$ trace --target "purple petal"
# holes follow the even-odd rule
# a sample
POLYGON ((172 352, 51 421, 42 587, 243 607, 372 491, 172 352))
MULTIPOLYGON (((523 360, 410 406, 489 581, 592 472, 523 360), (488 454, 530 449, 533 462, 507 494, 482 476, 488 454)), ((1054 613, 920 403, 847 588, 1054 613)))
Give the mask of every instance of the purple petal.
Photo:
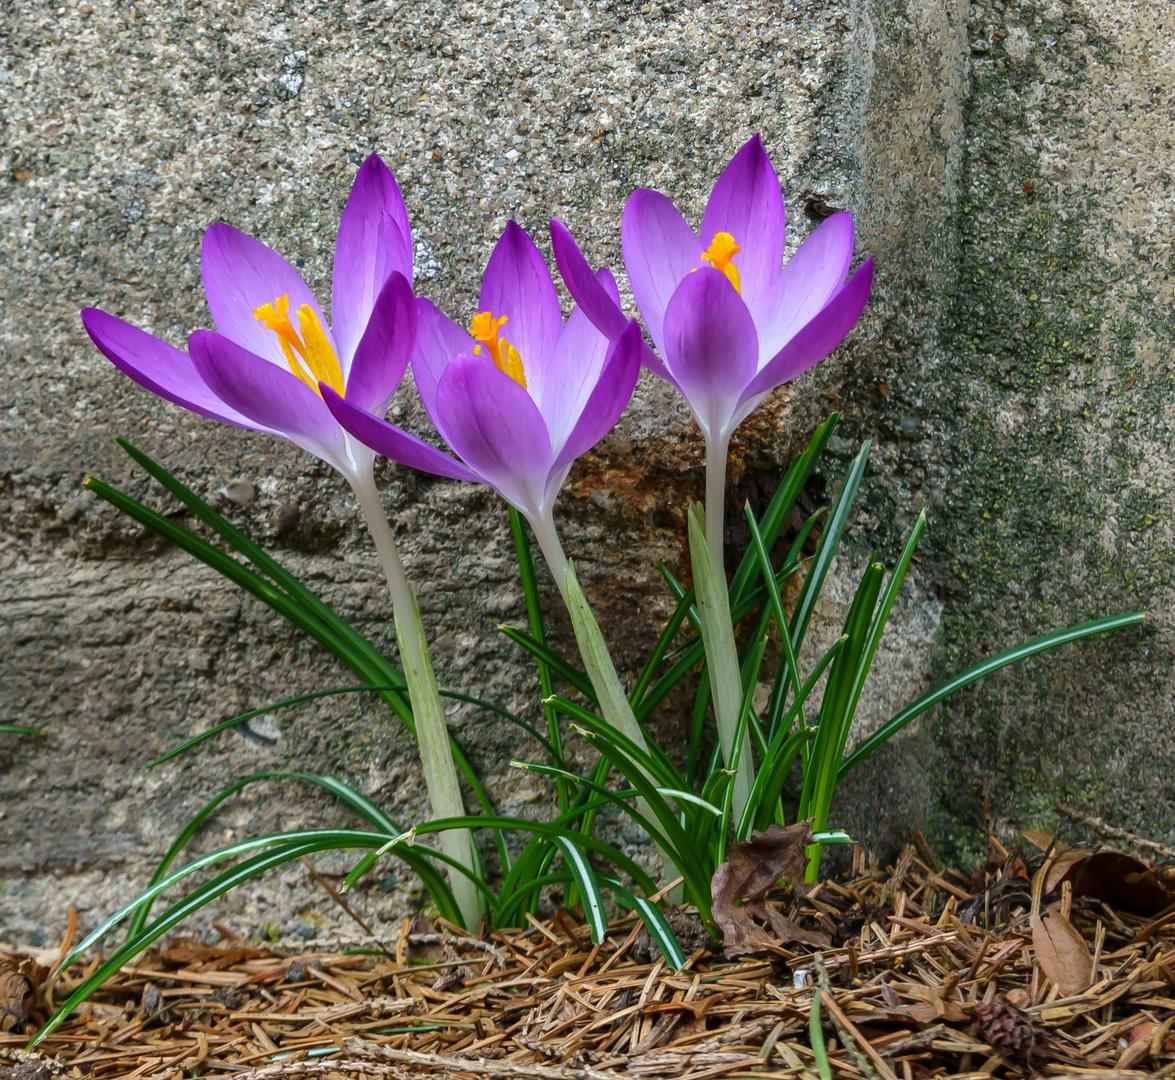
POLYGON ((266 328, 254 315, 255 309, 285 294, 289 299, 289 313, 294 326, 298 326, 296 311, 303 304, 309 305, 317 317, 329 342, 334 345, 330 329, 315 298, 296 270, 280 256, 259 241, 227 225, 218 223, 206 230, 201 251, 201 268, 208 305, 217 328, 223 336, 241 347, 287 370, 287 365, 276 334, 266 328))
MULTIPOLYGON (((610 271, 603 267, 594 274, 567 227, 557 218, 551 220, 551 237, 557 265, 564 282, 575 303, 582 308, 595 327, 614 341, 627 329, 628 321, 624 315, 616 285, 610 271)), ((641 363, 660 377, 676 386, 675 382, 660 358, 641 338, 641 363)))
POLYGON ((116 367, 138 384, 164 399, 205 417, 241 427, 264 430, 263 426, 254 422, 218 398, 204 381, 186 353, 132 325, 97 309, 82 309, 81 316, 85 329, 96 346, 116 367))
POLYGON ((346 362, 357 348, 376 300, 389 274, 397 271, 411 283, 413 272, 410 230, 405 206, 395 179, 379 157, 372 153, 359 169, 341 218, 336 242, 332 292, 332 323, 341 361, 346 372, 346 362))
POLYGON ((703 246, 667 196, 648 189, 637 189, 628 199, 622 219, 622 243, 626 272, 639 309, 655 345, 662 357, 666 357, 663 325, 666 309, 679 283, 692 271, 705 265, 701 259, 703 246))
POLYGON ((705 435, 710 438, 727 429, 736 406, 746 385, 755 375, 758 359, 758 340, 753 320, 744 302, 723 273, 707 267, 686 277, 672 297, 665 314, 665 327, 668 364, 705 435))
POLYGON ((527 388, 545 422, 550 437, 553 453, 558 454, 578 421, 588 400, 594 391, 610 352, 610 340, 592 325, 585 313, 578 307, 572 311, 540 380, 528 380, 527 388))
POLYGON ((639 325, 635 320, 631 320, 626 329, 609 351, 603 367, 573 429, 569 434, 552 467, 552 472, 556 472, 595 445, 612 429, 630 400, 639 374, 641 353, 643 341, 639 325))
POLYGON ((465 462, 517 509, 529 514, 542 512, 546 477, 552 465, 551 441, 540 413, 526 390, 484 357, 465 356, 450 365, 439 382, 436 401, 439 433, 465 462))
POLYGON ((749 383, 743 395, 744 400, 768 392, 818 363, 836 348, 857 322, 868 300, 873 282, 873 261, 869 257, 837 294, 804 326, 795 334, 749 383))
POLYGON ((232 407, 254 422, 274 432, 300 442, 328 443, 340 441, 340 433, 336 422, 317 393, 293 374, 244 349, 221 334, 200 330, 189 336, 189 350, 195 367, 213 392, 232 407))
POLYGON ((495 318, 506 316, 507 320, 499 332, 519 353, 529 382, 531 372, 544 365, 554 349, 562 329, 562 316, 557 294, 548 268, 535 244, 520 226, 510 220, 496 245, 485 270, 479 301, 479 311, 490 311, 495 318))
POLYGON ((352 404, 382 417, 405 372, 415 346, 417 315, 415 300, 408 280, 397 271, 392 271, 375 302, 366 330, 357 347, 346 382, 346 397, 352 404))
POLYGON ((779 276, 784 255, 786 214, 778 177, 765 150, 760 135, 755 135, 734 156, 715 184, 703 215, 700 237, 703 247, 708 248, 716 232, 728 232, 742 249, 732 260, 739 272, 742 295, 753 311, 758 297, 770 289, 779 276))
POLYGON ((412 359, 413 376, 422 402, 431 421, 436 425, 435 406, 437 386, 445 370, 458 356, 471 354, 476 343, 468 333, 442 313, 432 302, 423 297, 416 300, 417 314, 417 337, 412 359))
POLYGON ((550 221, 551 240, 558 270, 573 300, 597 329, 611 340, 616 340, 625 331, 628 321, 623 314, 618 295, 614 296, 592 270, 566 226, 557 217, 550 221))
POLYGON ((775 286, 759 298, 758 304, 747 302, 755 317, 760 336, 761 360, 765 362, 781 349, 791 336, 814 317, 843 285, 851 263, 854 244, 854 226, 851 214, 842 212, 831 215, 803 242, 784 268, 775 286))
POLYGON ((360 442, 379 454, 420 471, 453 479, 483 482, 479 477, 453 458, 403 430, 339 397, 332 389, 323 386, 323 399, 339 424, 360 442))

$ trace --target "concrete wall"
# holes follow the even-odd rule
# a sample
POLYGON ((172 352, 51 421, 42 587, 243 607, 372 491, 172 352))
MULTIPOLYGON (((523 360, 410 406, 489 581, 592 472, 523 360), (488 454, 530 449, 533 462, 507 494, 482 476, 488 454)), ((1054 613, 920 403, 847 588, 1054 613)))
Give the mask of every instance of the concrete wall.
MULTIPOLYGON (((860 772, 837 821, 882 848, 915 823, 964 860, 975 847, 974 779, 983 778, 1002 829, 1050 821, 1061 797, 1162 838, 1175 822, 1171 686, 1171 503, 1173 15, 1155 4, 853 0, 818 3, 263 3, 17 0, 0 12, 0 289, 0 719, 44 725, 47 738, 4 742, 0 751, 0 936, 33 941, 58 935, 70 903, 88 924, 144 879, 183 821, 232 776, 284 765, 345 777, 408 821, 424 799, 411 741, 375 700, 342 697, 288 711, 149 773, 144 761, 238 710, 350 678, 328 655, 194 561, 156 541, 80 488, 91 472, 175 512, 112 442, 125 434, 207 498, 238 478, 255 485, 255 500, 223 509, 383 646, 392 647, 381 577, 347 491, 323 466, 279 442, 217 426, 160 403, 118 374, 84 338, 76 309, 95 303, 177 343, 208 319, 197 275, 201 229, 223 219, 279 247, 326 297, 337 217, 359 160, 376 149, 398 174, 417 235, 418 290, 465 317, 496 233, 513 216, 540 238, 551 213, 565 218, 594 258, 620 269, 619 211, 633 186, 658 186, 697 219, 714 176, 744 138, 761 130, 784 181, 794 243, 830 208, 852 209, 880 276, 867 318, 835 357, 769 400, 736 439, 730 541, 744 497, 761 499, 827 410, 846 413, 821 478, 830 491, 864 437, 875 441, 861 508, 812 633, 831 641, 869 551, 891 558, 922 506, 931 524, 867 696, 861 727, 875 725, 939 677, 1017 639, 1133 605, 1151 609, 1147 627, 1006 673, 915 727, 860 772)), ((683 407, 663 385, 645 375, 620 427, 574 469, 559 508, 565 539, 624 667, 638 664, 667 605, 654 562, 686 569, 683 504, 701 493, 700 448, 683 407)), ((379 479, 430 630, 441 681, 537 714, 533 671, 490 623, 525 620, 502 503, 485 491, 383 467, 379 479)), ((234 893, 209 915, 247 932, 330 933, 338 915, 302 866, 234 893)), ((521 749, 512 731, 464 706, 449 719, 505 812, 546 814, 549 795, 507 767, 521 749)), ((307 787, 259 785, 219 815, 201 842, 348 817, 307 787)), ((418 898, 407 875, 392 873, 355 900, 372 919, 396 919, 418 898)), ((410 387, 392 406, 401 423, 426 431, 410 387)), ((656 721, 674 739, 688 716, 682 699, 656 721)), ((555 638, 567 648, 569 632, 547 581, 555 638)))

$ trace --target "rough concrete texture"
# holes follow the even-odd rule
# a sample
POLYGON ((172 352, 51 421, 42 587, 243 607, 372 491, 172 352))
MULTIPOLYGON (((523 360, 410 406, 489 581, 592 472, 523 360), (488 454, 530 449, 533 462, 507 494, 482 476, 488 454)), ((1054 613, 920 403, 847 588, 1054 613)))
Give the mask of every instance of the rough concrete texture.
MULTIPOLYGON (((1002 832, 1050 822, 1061 797, 1163 839, 1175 823, 1171 673, 1174 13, 1163 3, 976 0, 823 0, 819 2, 537 3, 15 0, 0 11, 2 445, 0 453, 0 720, 43 724, 46 738, 5 741, 0 752, 0 936, 36 942, 57 936, 72 903, 88 925, 145 878, 184 820, 233 776, 286 765, 346 778, 407 822, 420 813, 423 792, 409 737, 368 697, 328 699, 268 718, 149 773, 145 760, 247 707, 352 677, 264 608, 82 491, 93 472, 176 514, 112 442, 125 434, 234 519, 385 648, 392 647, 378 568, 347 492, 325 467, 275 440, 216 426, 161 403, 123 378, 87 342, 75 312, 95 303, 177 343, 208 319, 197 277, 200 231, 224 219, 278 247, 326 299, 335 225, 357 163, 376 149, 398 174, 417 233, 418 290, 465 318, 496 232, 513 216, 541 240, 551 213, 568 221, 594 259, 619 268, 619 213, 633 186, 658 186, 697 219, 715 173, 746 136, 761 130, 784 181, 794 243, 833 207, 857 214, 859 251, 874 253, 880 277, 867 318, 836 356, 768 401, 736 438, 729 508, 731 550, 743 498, 762 500, 825 411, 846 412, 819 479, 830 493, 863 438, 875 440, 861 505, 812 635, 830 642, 871 549, 890 559, 922 506, 931 523, 862 711, 864 731, 937 679, 1014 640, 1140 604, 1152 612, 1147 627, 1010 670, 910 729, 844 789, 836 821, 883 848, 914 824, 964 860, 976 848, 974 779, 984 781, 1002 832)), ((654 561, 686 570, 684 503, 701 492, 699 444, 675 395, 646 375, 620 427, 574 470, 559 508, 565 538, 625 671, 636 667, 668 606, 654 561)), ((383 467, 384 498, 418 591, 442 682, 537 714, 533 672, 490 622, 525 620, 502 504, 488 492, 383 467)), ((336 928, 339 914, 302 866, 234 892, 203 921, 310 938, 336 928)), ((199 843, 349 817, 307 785, 263 783, 225 805, 199 843)), ((521 750, 512 730, 463 705, 449 719, 502 810, 547 814, 551 796, 507 766, 521 750)), ((354 898, 369 919, 395 920, 421 900, 407 874, 391 872, 354 898)), ((410 386, 397 396, 392 413, 418 433, 427 430, 410 386)), ((676 739, 688 712, 683 698, 657 716, 659 730, 676 739)), ((556 643, 568 648, 568 631, 547 580, 556 643)))

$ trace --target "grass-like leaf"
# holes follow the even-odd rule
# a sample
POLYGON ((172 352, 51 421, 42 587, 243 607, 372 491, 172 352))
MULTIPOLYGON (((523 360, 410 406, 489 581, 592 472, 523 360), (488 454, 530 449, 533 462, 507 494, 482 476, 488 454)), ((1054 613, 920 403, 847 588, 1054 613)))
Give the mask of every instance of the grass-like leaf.
POLYGON ((1140 610, 1102 618, 1047 634, 1001 652, 957 674, 919 698, 893 717, 860 743, 840 765, 839 778, 843 778, 911 721, 957 691, 1002 668, 1063 645, 1114 630, 1140 624, 1147 614, 1140 610))
POLYGON ((556 837, 554 842, 562 854, 565 864, 572 874, 582 901, 586 920, 590 928, 592 942, 597 945, 603 943, 607 930, 607 924, 604 901, 594 872, 585 854, 575 842, 566 837, 556 837))
POLYGON ((4 723, 0 723, 0 734, 41 736, 45 734, 45 730, 27 726, 4 723))

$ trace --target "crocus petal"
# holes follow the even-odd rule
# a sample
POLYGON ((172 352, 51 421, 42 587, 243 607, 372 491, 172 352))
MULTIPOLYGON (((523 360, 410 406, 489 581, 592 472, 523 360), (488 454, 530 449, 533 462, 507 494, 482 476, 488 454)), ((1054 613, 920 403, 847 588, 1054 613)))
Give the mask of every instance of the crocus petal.
POLYGON ((510 220, 496 245, 485 270, 479 301, 479 311, 490 311, 495 318, 504 316, 508 319, 499 332, 519 352, 528 383, 541 381, 543 368, 554 349, 562 329, 562 316, 557 294, 546 263, 533 241, 519 225, 510 220))
POLYGON ((482 483, 481 478, 450 456, 401 429, 342 398, 329 387, 322 385, 323 399, 338 423, 357 440, 383 456, 420 471, 448 478, 482 483))
POLYGON ((658 351, 666 358, 663 324, 667 306, 679 283, 692 271, 704 265, 701 260, 703 246, 670 200, 659 192, 639 188, 628 198, 622 220, 622 244, 625 266, 631 288, 641 314, 658 351))
POLYGON ((749 383, 743 395, 744 400, 766 392, 788 381, 816 364, 836 348, 857 322, 868 300, 873 282, 873 265, 870 257, 853 275, 840 291, 805 325, 795 334, 749 383))
POLYGON ((288 370, 288 364, 282 352, 277 335, 266 328, 254 315, 255 309, 284 295, 288 296, 290 318, 298 328, 297 309, 305 303, 313 310, 330 344, 335 347, 330 329, 315 298, 297 271, 278 254, 259 241, 227 225, 218 223, 206 230, 201 251, 201 269, 208 305, 217 328, 221 334, 241 347, 288 370))
POLYGON ((577 423, 589 398, 597 384, 609 355, 611 343, 608 338, 593 326, 584 312, 577 307, 572 311, 546 368, 544 379, 538 387, 527 386, 546 424, 554 455, 560 453, 567 438, 577 423))
POLYGON ((337 423, 316 392, 291 373, 248 351, 221 334, 200 330, 191 335, 188 343, 194 366, 213 392, 232 407, 259 425, 305 445, 306 440, 316 443, 339 442, 341 437, 337 423))
POLYGON ((431 301, 419 297, 416 302, 417 312, 417 337, 412 359, 413 374, 420 397, 430 420, 436 425, 435 406, 437 386, 445 370, 458 356, 471 354, 476 343, 466 331, 447 317, 431 301))
POLYGON ((765 363, 779 351, 792 335, 812 319, 844 283, 851 264, 854 244, 854 226, 851 213, 841 212, 830 216, 803 242, 784 268, 777 283, 758 299, 758 304, 747 301, 755 317, 760 337, 760 362, 765 363))
POLYGON ((753 311, 756 299, 772 286, 780 274, 785 244, 786 214, 778 177, 765 150, 760 135, 755 135, 736 153, 715 184, 703 216, 699 239, 706 249, 717 232, 729 232, 742 250, 732 259, 739 272, 742 295, 753 311))
MULTIPOLYGON (((553 249, 560 274, 575 303, 583 310, 595 327, 614 342, 627 329, 628 321, 624 315, 616 285, 611 273, 604 267, 594 274, 569 230, 559 219, 554 218, 550 224, 553 249)), ((641 364, 675 386, 675 382, 659 356, 641 338, 641 364)))
POLYGON ((186 353, 132 325, 97 309, 82 309, 81 316, 85 329, 99 350, 121 371, 140 385, 164 399, 210 419, 247 428, 265 429, 217 397, 200 375, 186 353))
POLYGON ((469 466, 516 508, 528 514, 542 512, 545 481, 552 464, 551 442, 540 413, 526 390, 484 357, 460 357, 447 368, 438 385, 436 400, 438 429, 445 440, 469 466))
POLYGON ((595 445, 611 430, 631 399, 640 368, 641 349, 643 342, 639 324, 632 319, 617 341, 612 345, 596 383, 583 407, 575 426, 559 451, 551 471, 556 472, 595 445))
POLYGON ((573 300, 597 329, 611 340, 616 340, 625 331, 628 321, 624 316, 618 298, 611 295, 605 284, 597 278, 567 227, 556 217, 550 221, 551 240, 557 268, 573 300))
POLYGON ((384 284, 370 314, 366 330, 358 344, 346 383, 346 398, 358 407, 382 416, 403 376, 413 352, 416 338, 417 314, 415 301, 409 281, 399 271, 393 271, 384 284))
POLYGON ((379 157, 372 153, 359 169, 341 218, 336 242, 332 291, 332 326, 344 370, 360 341, 377 298, 389 274, 396 271, 412 282, 411 236, 405 206, 395 179, 379 157))
POLYGON ((707 267, 687 276, 673 295, 665 313, 666 360, 706 438, 715 437, 727 428, 746 384, 753 378, 757 368, 758 344, 754 322, 746 305, 723 273, 707 267))

